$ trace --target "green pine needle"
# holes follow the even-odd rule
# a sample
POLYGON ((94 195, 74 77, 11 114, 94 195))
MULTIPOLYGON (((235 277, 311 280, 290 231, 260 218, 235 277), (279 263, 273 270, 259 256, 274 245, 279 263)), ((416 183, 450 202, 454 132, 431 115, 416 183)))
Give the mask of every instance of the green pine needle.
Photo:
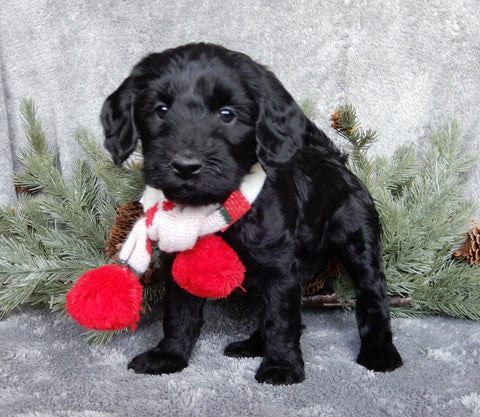
POLYGON ((138 149, 131 158, 120 166, 114 164, 110 156, 105 152, 103 148, 89 131, 80 127, 75 132, 75 136, 83 152, 92 163, 95 174, 102 182, 107 190, 121 205, 133 201, 138 201, 141 197, 145 186, 143 178, 142 164, 138 149))
POLYGON ((104 345, 110 342, 114 337, 127 331, 127 328, 122 330, 108 331, 104 331, 90 330, 85 332, 83 336, 84 340, 90 345, 95 346, 104 345))
POLYGON ((32 99, 23 99, 20 105, 20 112, 22 117, 23 123, 22 125, 28 142, 30 147, 30 151, 37 157, 41 157, 49 154, 45 132, 43 130, 40 120, 37 116, 37 109, 32 99))

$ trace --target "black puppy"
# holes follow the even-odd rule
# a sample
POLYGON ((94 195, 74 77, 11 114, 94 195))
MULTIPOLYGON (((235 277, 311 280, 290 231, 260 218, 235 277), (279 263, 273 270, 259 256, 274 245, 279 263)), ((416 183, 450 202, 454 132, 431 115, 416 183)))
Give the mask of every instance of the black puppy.
MULTIPOLYGON (((361 340, 358 363, 377 371, 390 371, 402 365, 402 359, 393 344, 379 238, 378 218, 371 196, 362 183, 344 165, 345 157, 334 145, 303 113, 295 101, 273 74, 247 56, 213 44, 190 44, 148 56, 135 66, 130 75, 105 102, 101 115, 106 138, 105 145, 118 165, 126 160, 135 148, 139 137, 142 143, 146 184, 162 190, 170 201, 190 205, 221 203, 237 188, 254 163, 260 162, 267 176, 263 189, 249 212, 223 234, 223 238, 238 254, 247 270, 245 286, 253 286, 262 294, 264 307, 259 327, 248 340, 229 344, 224 353, 229 356, 264 356, 255 378, 260 382, 287 384, 301 382, 304 378, 304 364, 300 347, 301 325, 300 307, 302 288, 332 255, 338 256, 356 285, 356 314, 361 340)), ((134 358, 128 366, 139 373, 159 374, 179 371, 187 365, 202 324, 202 311, 205 300, 183 290, 172 280, 168 280, 164 315, 164 338, 157 346, 134 358)))

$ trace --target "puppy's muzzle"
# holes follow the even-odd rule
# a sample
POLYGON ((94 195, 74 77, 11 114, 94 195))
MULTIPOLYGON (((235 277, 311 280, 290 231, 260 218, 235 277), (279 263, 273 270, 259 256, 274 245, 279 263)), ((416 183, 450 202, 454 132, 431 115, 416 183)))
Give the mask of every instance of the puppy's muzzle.
POLYGON ((203 164, 201 160, 197 158, 193 157, 183 157, 179 156, 174 159, 171 163, 171 167, 175 174, 183 178, 189 178, 197 175, 201 171, 203 164))

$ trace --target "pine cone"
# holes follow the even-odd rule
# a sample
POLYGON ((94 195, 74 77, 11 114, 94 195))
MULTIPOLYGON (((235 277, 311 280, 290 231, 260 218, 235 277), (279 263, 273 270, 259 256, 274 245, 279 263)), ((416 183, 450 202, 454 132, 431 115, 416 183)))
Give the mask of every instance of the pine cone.
POLYGON ((39 192, 39 189, 37 188, 30 188, 22 186, 17 184, 16 186, 15 184, 15 189, 18 194, 27 194, 31 195, 35 194, 39 192))
MULTIPOLYGON (((114 261, 118 261, 118 254, 121 249, 123 244, 126 239, 136 220, 144 214, 142 205, 138 202, 131 202, 123 205, 118 208, 118 213, 106 242, 105 251, 108 257, 114 261)), ((155 268, 151 266, 140 278, 140 282, 144 285, 152 283, 154 281, 158 280, 155 274, 155 268)))
POLYGON ((471 227, 466 235, 466 239, 462 246, 454 252, 453 256, 457 259, 461 259, 466 258, 467 262, 475 266, 480 265, 480 226, 475 218, 471 227))
POLYGON ((118 214, 110 231, 109 237, 107 239, 105 249, 107 256, 111 259, 116 261, 118 257, 118 253, 122 246, 122 245, 136 220, 143 215, 143 206, 138 202, 131 202, 123 205, 118 208, 118 214))
POLYGON ((333 259, 328 261, 326 265, 320 274, 313 276, 310 282, 304 290, 304 297, 311 297, 318 294, 322 290, 328 278, 337 278, 340 273, 341 267, 340 263, 337 259, 333 259))
POLYGON ((355 127, 353 126, 349 128, 345 128, 343 125, 343 122, 340 110, 338 109, 334 111, 334 112, 331 116, 330 120, 332 121, 331 127, 337 131, 337 132, 342 133, 348 136, 352 135, 355 129, 355 127))
POLYGON ((336 130, 340 130, 341 129, 340 120, 340 113, 338 109, 334 111, 335 112, 331 115, 331 119, 330 119, 332 122, 331 127, 336 130))

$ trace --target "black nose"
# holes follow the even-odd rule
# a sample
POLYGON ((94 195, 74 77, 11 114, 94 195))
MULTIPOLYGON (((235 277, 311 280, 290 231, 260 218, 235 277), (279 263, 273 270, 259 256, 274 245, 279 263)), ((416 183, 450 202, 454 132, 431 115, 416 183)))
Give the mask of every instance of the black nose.
POLYGON ((181 157, 177 157, 172 161, 171 166, 174 172, 178 175, 184 177, 190 177, 198 174, 202 167, 202 161, 197 158, 181 157))

